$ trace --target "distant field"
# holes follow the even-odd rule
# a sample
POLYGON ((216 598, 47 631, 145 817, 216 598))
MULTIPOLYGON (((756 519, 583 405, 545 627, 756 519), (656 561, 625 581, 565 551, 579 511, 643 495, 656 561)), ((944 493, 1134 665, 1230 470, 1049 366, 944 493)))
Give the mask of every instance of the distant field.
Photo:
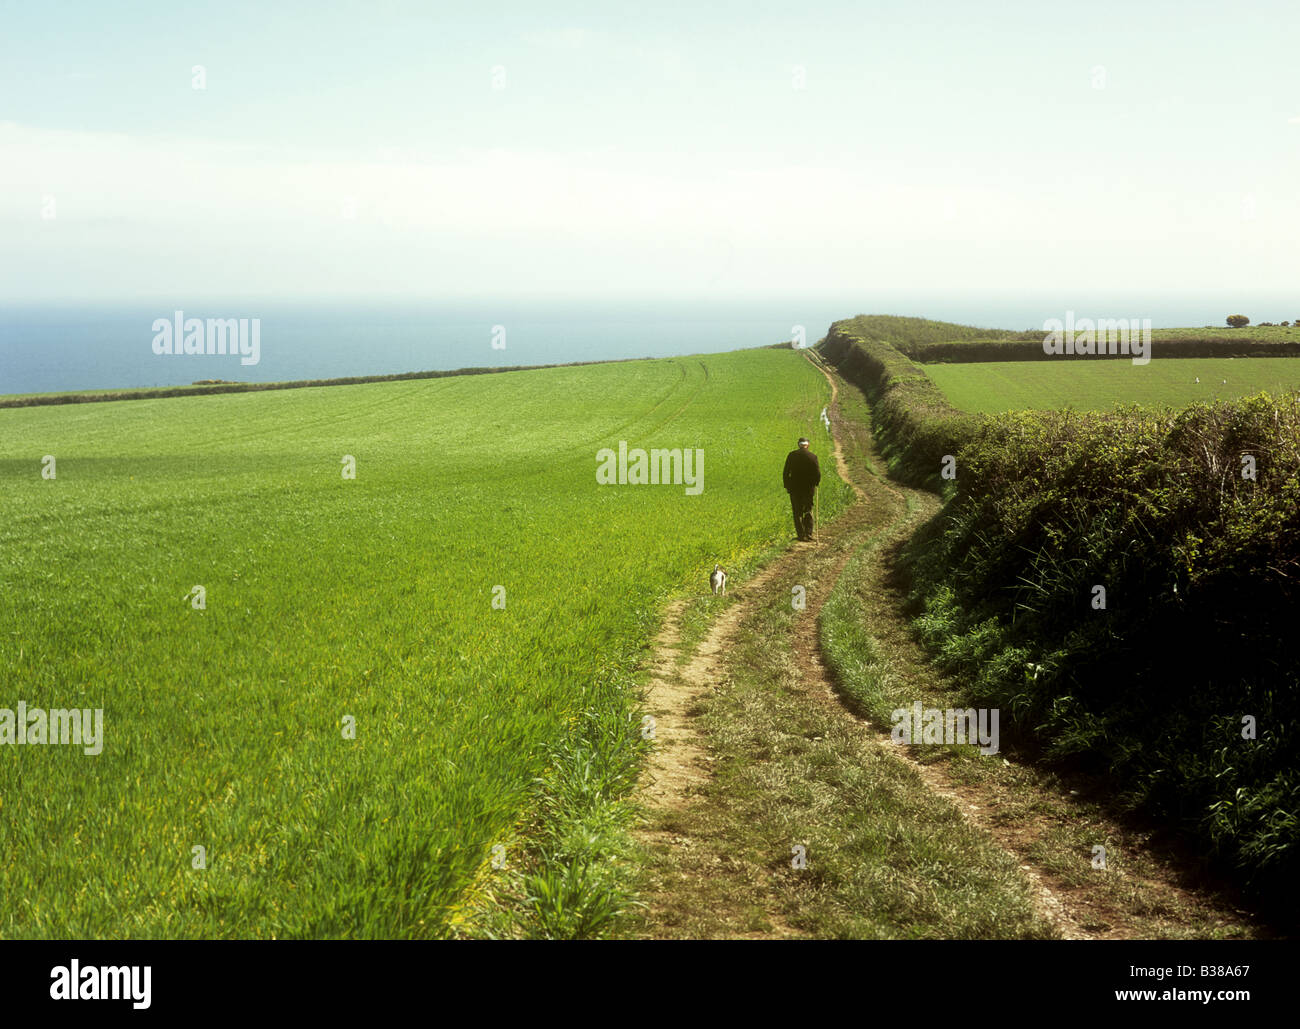
POLYGON ((1057 409, 1070 406, 1078 410, 1106 410, 1130 402, 1181 408, 1193 403, 1236 398, 1264 390, 1272 392, 1300 389, 1300 360, 1280 358, 1191 358, 1160 361, 1158 357, 1143 367, 1124 360, 1048 360, 1029 362, 997 362, 925 365, 925 372, 957 408, 979 414, 1025 409, 1057 409))
MULTIPOLYGON (((0 937, 443 936, 495 842, 524 814, 531 786, 585 712, 634 718, 630 674, 669 594, 702 587, 715 559, 730 567, 790 535, 779 469, 798 434, 812 435, 829 390, 800 353, 767 349, 732 354, 388 383, 0 411, 0 708, 104 708, 103 753, 87 757, 79 746, 0 746, 0 937), (703 448, 704 492, 688 496, 683 485, 598 485, 596 451, 623 440, 633 447, 703 448), (343 455, 356 457, 356 480, 341 477, 343 455), (207 869, 192 869, 193 847, 206 847, 207 869), (56 457, 56 478, 40 476, 45 454, 56 457), (202 611, 188 600, 196 583, 207 590, 202 611), (343 738, 344 716, 355 718, 355 740, 343 738)), ((844 497, 832 487, 822 499, 824 516, 844 497)))

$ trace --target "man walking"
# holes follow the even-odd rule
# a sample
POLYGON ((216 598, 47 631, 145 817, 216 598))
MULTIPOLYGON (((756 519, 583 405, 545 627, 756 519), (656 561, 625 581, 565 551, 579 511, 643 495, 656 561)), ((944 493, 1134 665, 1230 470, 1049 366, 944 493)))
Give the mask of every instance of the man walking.
POLYGON ((796 534, 799 541, 811 541, 813 537, 814 522, 813 511, 815 492, 821 477, 818 459, 809 449, 810 445, 808 438, 799 438, 797 448, 786 457, 783 473, 783 484, 791 499, 796 534))

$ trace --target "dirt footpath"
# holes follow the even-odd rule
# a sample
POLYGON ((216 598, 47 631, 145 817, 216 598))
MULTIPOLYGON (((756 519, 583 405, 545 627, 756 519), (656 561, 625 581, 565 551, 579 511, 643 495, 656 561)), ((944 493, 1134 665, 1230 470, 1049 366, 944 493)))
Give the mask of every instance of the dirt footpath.
MULTIPOLYGON (((732 757, 700 727, 706 705, 728 689, 741 639, 776 592, 786 594, 791 582, 807 584, 808 610, 797 622, 787 656, 804 703, 896 761, 908 764, 928 790, 946 799, 968 824, 1015 860, 1036 913, 1058 938, 1085 939, 1216 935, 1253 935, 1250 916, 1222 898, 1206 898, 1186 888, 1179 868, 1151 854, 1135 866, 1134 882, 1098 890, 1061 873, 1060 857, 1044 842, 1072 796, 1069 785, 1007 763, 1005 775, 993 781, 967 782, 943 763, 920 760, 916 748, 893 745, 887 730, 861 720, 841 698, 820 650, 818 620, 824 602, 850 559, 865 545, 872 549, 866 572, 876 597, 868 627, 908 679, 937 678, 914 643, 889 578, 890 554, 938 504, 933 496, 906 489, 845 462, 839 436, 850 434, 855 453, 876 455, 867 426, 841 418, 838 377, 809 355, 831 384, 834 459, 841 478, 855 489, 856 502, 829 526, 818 526, 816 543, 797 543, 747 581, 729 583, 729 598, 698 644, 684 653, 682 616, 688 602, 680 600, 668 609, 648 667, 645 708, 655 719, 654 749, 646 765, 640 798, 649 816, 638 838, 649 856, 641 935, 770 938, 822 935, 815 924, 804 930, 791 924, 781 865, 747 852, 726 797, 710 790, 718 762, 732 757)), ((1135 852, 1148 842, 1143 836, 1106 822, 1095 831, 1135 852)))

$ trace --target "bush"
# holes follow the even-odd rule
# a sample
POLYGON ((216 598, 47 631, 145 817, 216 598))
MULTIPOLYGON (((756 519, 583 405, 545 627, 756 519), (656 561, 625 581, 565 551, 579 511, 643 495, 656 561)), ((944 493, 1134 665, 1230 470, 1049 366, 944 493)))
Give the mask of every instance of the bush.
MULTIPOLYGON (((925 342, 905 345, 897 348, 912 360, 922 363, 992 362, 997 361, 1130 360, 1129 355, 1049 355, 1044 352, 1042 344, 1043 333, 1037 333, 1033 340, 1011 339, 978 339, 967 342, 925 342)), ((1161 355, 1178 358, 1275 356, 1284 357, 1300 357, 1300 344, 1289 341, 1280 342, 1243 335, 1235 339, 1186 337, 1173 340, 1158 340, 1153 344, 1161 355)))
POLYGON ((958 452, 959 488, 927 531, 911 540, 904 559, 912 578, 913 603, 927 611, 917 626, 944 669, 969 683, 973 700, 1004 710, 1005 737, 1112 779, 1120 802, 1171 822, 1199 840, 1207 852, 1260 891, 1286 896, 1285 883, 1300 872, 1300 706, 1300 637, 1294 632, 1300 581, 1300 394, 1260 395, 1242 401, 1190 408, 1176 415, 1134 407, 1115 414, 1019 413, 986 419, 958 452), (1256 457, 1257 479, 1241 477, 1243 452, 1256 457), (1106 586, 1106 609, 1092 609, 1092 588, 1106 586), (1241 738, 1246 714, 1257 722, 1257 739, 1241 738))
POLYGON ((1227 321, 1227 325, 1231 327, 1238 328, 1243 327, 1249 324, 1250 320, 1247 316, 1238 314, 1228 316, 1227 321))
POLYGON ((966 702, 1001 709, 1006 741, 1108 778, 1118 802, 1174 825, 1287 918, 1300 917, 1300 896, 1292 887, 1300 868, 1300 644, 1294 621, 1300 605, 1300 392, 1192 407, 1180 413, 1131 407, 1114 413, 1028 412, 979 417, 958 413, 902 350, 936 347, 927 322, 914 326, 859 319, 833 324, 820 349, 872 399, 872 418, 892 472, 909 482, 950 489, 944 509, 911 538, 904 553, 916 630, 942 668, 966 683, 966 702), (945 485, 936 474, 943 453, 957 456, 958 479, 945 485), (864 325, 905 335, 899 346, 858 332, 864 325), (1105 609, 1092 607, 1095 585, 1106 587, 1105 609), (1243 454, 1255 458, 1255 478, 1243 477, 1243 454), (1243 738, 1243 717, 1255 719, 1256 739, 1243 738))

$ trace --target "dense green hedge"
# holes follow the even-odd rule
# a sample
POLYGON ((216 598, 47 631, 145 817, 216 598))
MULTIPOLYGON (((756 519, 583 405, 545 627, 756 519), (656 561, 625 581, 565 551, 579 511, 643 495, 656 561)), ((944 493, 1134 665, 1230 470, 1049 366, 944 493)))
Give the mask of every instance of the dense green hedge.
POLYGON ((891 344, 857 335, 853 330, 862 328, 858 320, 834 323, 818 349, 850 381, 859 386, 872 401, 873 429, 894 475, 910 483, 937 489, 941 484, 940 473, 944 456, 954 456, 961 443, 970 436, 983 417, 955 410, 928 376, 891 344))
POLYGON ((914 364, 886 342, 853 339, 838 322, 822 345, 826 355, 875 399, 875 417, 898 449, 891 463, 915 480, 945 447, 956 456, 957 476, 943 510, 910 543, 905 554, 919 631, 942 667, 968 684, 970 704, 1001 709, 1004 738, 1107 776, 1121 802, 1178 828, 1291 921, 1300 911, 1300 748, 1300 393, 1257 397, 1169 412, 1132 407, 1115 413, 1031 412, 957 421, 935 391, 916 381, 914 364), (1256 739, 1242 738, 1245 717, 1255 719, 1256 739), (1253 457, 1255 478, 1243 477, 1243 455, 1253 457), (1105 588, 1105 608, 1095 607, 1097 585, 1105 588))
MULTIPOLYGON (((987 339, 904 344, 898 349, 916 361, 926 363, 948 363, 1053 360, 1132 360, 1129 354, 1051 355, 1043 351, 1044 332, 1031 339, 987 339)), ((1155 338, 1152 343, 1152 358, 1300 357, 1300 341, 1273 342, 1245 339, 1238 340, 1193 338, 1170 340, 1155 338)))

